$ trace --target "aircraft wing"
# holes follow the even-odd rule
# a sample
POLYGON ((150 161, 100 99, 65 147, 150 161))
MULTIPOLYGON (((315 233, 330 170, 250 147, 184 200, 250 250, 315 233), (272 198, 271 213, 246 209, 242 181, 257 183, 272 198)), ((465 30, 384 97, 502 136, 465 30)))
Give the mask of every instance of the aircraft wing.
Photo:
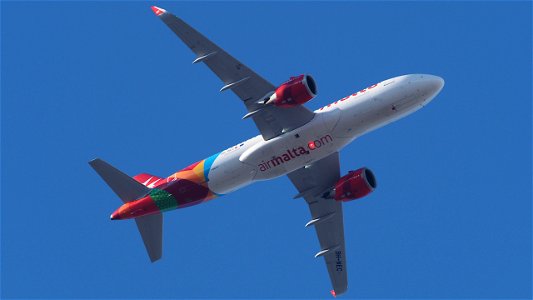
POLYGON ((312 218, 305 226, 314 226, 318 237, 321 249, 314 257, 324 256, 325 261, 333 288, 332 294, 335 296, 344 293, 347 289, 347 271, 343 221, 342 203, 333 199, 326 199, 321 197, 323 192, 334 185, 340 177, 339 154, 336 152, 310 165, 288 174, 288 177, 296 187, 299 193, 296 197, 303 197, 309 206, 312 218))
MULTIPOLYGON (((152 10, 196 55, 193 63, 203 62, 223 81, 224 85, 220 92, 230 89, 241 99, 249 112, 254 112, 259 108, 258 101, 263 99, 277 88, 226 52, 179 18, 163 9, 153 6, 152 10)), ((271 105, 251 116, 264 139, 268 140, 281 134, 299 127, 307 123, 314 117, 314 113, 301 105, 291 108, 282 108, 271 105)))

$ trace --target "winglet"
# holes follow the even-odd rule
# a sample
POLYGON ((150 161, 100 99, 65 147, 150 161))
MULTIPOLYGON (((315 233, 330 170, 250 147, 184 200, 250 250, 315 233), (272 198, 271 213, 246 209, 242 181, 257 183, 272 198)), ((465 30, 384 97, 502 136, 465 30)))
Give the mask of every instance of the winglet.
POLYGON ((330 292, 333 297, 336 298, 336 295, 335 290, 331 290, 330 292))
POLYGON ((165 11, 167 10, 158 7, 156 6, 151 6, 152 11, 154 12, 156 16, 159 16, 167 12, 165 11))

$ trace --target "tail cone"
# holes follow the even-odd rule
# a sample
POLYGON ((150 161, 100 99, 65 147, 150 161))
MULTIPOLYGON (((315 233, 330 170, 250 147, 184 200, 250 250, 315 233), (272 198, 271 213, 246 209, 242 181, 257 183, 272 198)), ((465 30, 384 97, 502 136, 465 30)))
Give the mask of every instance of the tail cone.
POLYGON ((120 215, 117 210, 116 212, 115 210, 115 212, 111 214, 110 219, 113 220, 118 220, 120 219, 120 215))

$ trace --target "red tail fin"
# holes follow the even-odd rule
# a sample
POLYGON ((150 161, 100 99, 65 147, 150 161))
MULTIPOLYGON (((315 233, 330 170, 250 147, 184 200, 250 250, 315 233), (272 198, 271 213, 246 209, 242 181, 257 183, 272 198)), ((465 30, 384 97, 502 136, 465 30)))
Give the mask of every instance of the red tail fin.
POLYGON ((145 173, 141 173, 133 177, 134 179, 145 186, 149 188, 152 188, 157 186, 165 182, 166 181, 162 178, 149 174, 145 173))

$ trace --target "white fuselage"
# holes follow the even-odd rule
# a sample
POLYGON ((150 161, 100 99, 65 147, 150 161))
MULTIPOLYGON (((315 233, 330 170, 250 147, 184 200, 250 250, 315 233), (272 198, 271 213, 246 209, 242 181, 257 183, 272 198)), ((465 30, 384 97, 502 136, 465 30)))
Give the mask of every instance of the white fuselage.
POLYGON ((308 123, 301 127, 266 141, 260 135, 243 142, 220 153, 211 167, 208 184, 210 190, 218 194, 226 194, 256 181, 270 179, 284 175, 303 167, 340 150, 356 138, 370 131, 399 119, 419 109, 433 99, 443 87, 443 80, 437 76, 422 74, 416 74, 396 77, 376 84, 321 108, 315 111, 315 117, 308 123))

